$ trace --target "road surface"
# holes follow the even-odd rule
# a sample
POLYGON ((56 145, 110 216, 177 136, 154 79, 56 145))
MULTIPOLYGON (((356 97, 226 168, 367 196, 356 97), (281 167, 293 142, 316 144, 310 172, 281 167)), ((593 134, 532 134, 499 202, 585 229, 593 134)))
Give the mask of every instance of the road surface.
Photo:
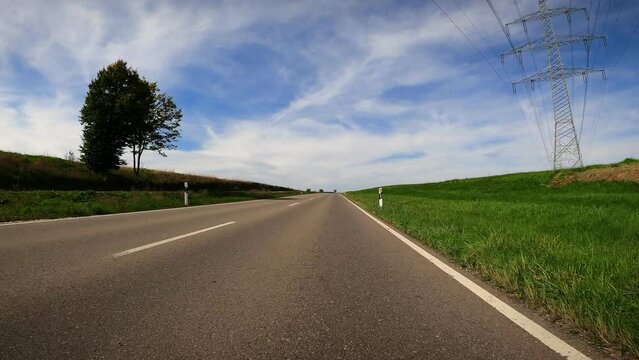
POLYGON ((179 209, 0 226, 0 357, 4 359, 33 358, 156 358, 279 359, 292 358, 357 359, 458 359, 462 358, 549 359, 562 357, 398 239, 337 193, 179 209))

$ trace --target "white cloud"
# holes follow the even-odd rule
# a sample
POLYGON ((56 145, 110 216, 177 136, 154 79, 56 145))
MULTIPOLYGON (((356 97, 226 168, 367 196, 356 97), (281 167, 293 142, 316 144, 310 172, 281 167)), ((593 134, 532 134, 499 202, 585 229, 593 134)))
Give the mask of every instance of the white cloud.
MULTIPOLYGON (((336 188, 343 190, 383 183, 412 182, 438 180, 470 174, 502 173, 512 169, 544 168, 545 164, 530 136, 517 122, 478 125, 471 121, 448 121, 448 115, 429 115, 425 113, 410 121, 412 125, 384 133, 372 133, 363 129, 349 129, 337 124, 316 121, 310 118, 302 118, 285 122, 271 123, 267 126, 263 120, 239 121, 229 126, 222 135, 214 135, 209 143, 193 157, 184 152, 173 153, 167 160, 149 156, 145 165, 156 166, 170 162, 172 169, 190 172, 201 170, 201 159, 206 158, 210 160, 206 167, 209 173, 281 184, 299 188, 336 188), (383 162, 377 161, 392 154, 422 152, 426 155, 417 159, 383 162), (479 144, 479 139, 497 139, 512 138, 512 142, 497 142, 493 144, 479 144)), ((472 113, 450 103, 445 105, 457 110, 453 115, 461 119, 470 117, 472 113)))
POLYGON ((72 151, 77 154, 81 139, 81 129, 77 119, 77 104, 64 97, 57 97, 53 98, 37 99, 32 98, 26 99, 19 107, 0 106, 0 149, 31 154, 46 154, 60 157, 68 151, 72 151))

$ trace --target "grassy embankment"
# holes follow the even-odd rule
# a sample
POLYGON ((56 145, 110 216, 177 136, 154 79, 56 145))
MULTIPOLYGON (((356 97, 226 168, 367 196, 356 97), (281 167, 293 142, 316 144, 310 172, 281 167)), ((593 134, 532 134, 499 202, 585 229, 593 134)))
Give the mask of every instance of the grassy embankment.
POLYGON ((122 168, 100 176, 91 172, 82 164, 53 157, 25 155, 0 151, 0 221, 10 221, 114 213, 176 207, 183 205, 183 183, 188 180, 190 193, 189 200, 190 205, 198 205, 286 196, 294 193, 291 189, 258 183, 143 169, 139 176, 135 176, 131 168, 122 168))
POLYGON ((460 265, 480 274, 482 278, 519 297, 535 308, 544 310, 554 319, 575 328, 584 330, 603 346, 639 356, 639 161, 628 159, 622 163, 609 166, 596 166, 574 170, 525 173, 426 184, 390 186, 384 187, 384 209, 377 208, 377 188, 351 192, 346 195, 369 211, 447 256, 460 265))

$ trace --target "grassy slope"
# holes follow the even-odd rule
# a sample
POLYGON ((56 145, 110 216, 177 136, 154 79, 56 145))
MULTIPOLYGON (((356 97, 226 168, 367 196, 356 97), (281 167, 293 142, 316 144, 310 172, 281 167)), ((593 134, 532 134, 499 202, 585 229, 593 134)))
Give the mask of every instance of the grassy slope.
MULTIPOLYGON (((176 191, 108 191, 104 192, 88 191, 4 191, 0 190, 0 222, 7 221, 83 216, 169 208, 183 206, 183 193, 176 191)), ((217 193, 211 193, 204 191, 198 191, 189 195, 189 202, 190 206, 280 197, 300 193, 289 191, 272 192, 268 191, 256 191, 217 193)))
POLYGON ((291 189, 258 183, 143 169, 139 176, 134 175, 131 168, 121 168, 100 176, 90 172, 83 164, 45 156, 25 155, 0 151, 0 222, 9 221, 103 214, 183 206, 183 181, 189 181, 190 205, 197 205, 285 196, 293 193, 291 189))
POLYGON ((560 187, 547 185, 556 174, 550 171, 450 181, 430 184, 391 186, 384 188, 384 209, 377 209, 377 189, 371 189, 348 193, 349 197, 371 212, 448 256, 462 266, 470 268, 508 292, 516 294, 534 307, 542 308, 557 319, 586 330, 604 345, 639 355, 639 244, 639 184, 611 182, 575 183, 560 187))
POLYGON ((182 190, 184 181, 189 181, 189 189, 196 190, 219 191, 246 191, 251 190, 274 191, 287 191, 292 189, 253 182, 223 179, 212 177, 183 174, 165 171, 158 171, 143 169, 139 176, 135 176, 131 168, 125 167, 100 175, 91 172, 82 163, 69 161, 54 157, 27 155, 0 151, 0 189, 11 190, 144 190, 182 190))

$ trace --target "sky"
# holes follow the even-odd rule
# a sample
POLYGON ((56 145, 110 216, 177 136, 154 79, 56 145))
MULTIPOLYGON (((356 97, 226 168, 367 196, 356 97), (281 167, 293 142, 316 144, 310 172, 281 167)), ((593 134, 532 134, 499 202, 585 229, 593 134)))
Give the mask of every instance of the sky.
MULTIPOLYGON (((436 0, 454 23, 431 1, 268 0, 194 1, 55 1, 0 1, 0 150, 63 157, 68 151, 79 152, 82 130, 78 118, 89 84, 101 68, 121 58, 172 97, 183 112, 181 139, 166 158, 150 152, 143 155, 142 167, 256 181, 292 187, 345 191, 391 184, 427 182, 552 168, 552 99, 547 84, 536 83, 534 93, 520 85, 513 94, 511 83, 546 66, 545 52, 523 55, 523 74, 515 57, 506 57, 502 65, 499 55, 511 47, 485 0, 436 0)), ((629 157, 639 158, 638 58, 639 54, 639 2, 627 0, 548 0, 549 7, 579 6, 590 10, 590 23, 581 12, 572 15, 571 27, 563 15, 552 20, 558 34, 605 34, 608 46, 594 40, 588 58, 582 43, 561 47, 565 67, 591 67, 606 69, 606 81, 598 74, 590 75, 584 112, 584 82, 581 76, 568 81, 585 164, 617 162, 629 157)), ((492 0, 500 18, 504 23, 537 9, 536 0, 492 0)), ((523 26, 509 27, 516 46, 527 41, 523 26)), ((531 40, 542 35, 537 23, 527 25, 531 40)))

